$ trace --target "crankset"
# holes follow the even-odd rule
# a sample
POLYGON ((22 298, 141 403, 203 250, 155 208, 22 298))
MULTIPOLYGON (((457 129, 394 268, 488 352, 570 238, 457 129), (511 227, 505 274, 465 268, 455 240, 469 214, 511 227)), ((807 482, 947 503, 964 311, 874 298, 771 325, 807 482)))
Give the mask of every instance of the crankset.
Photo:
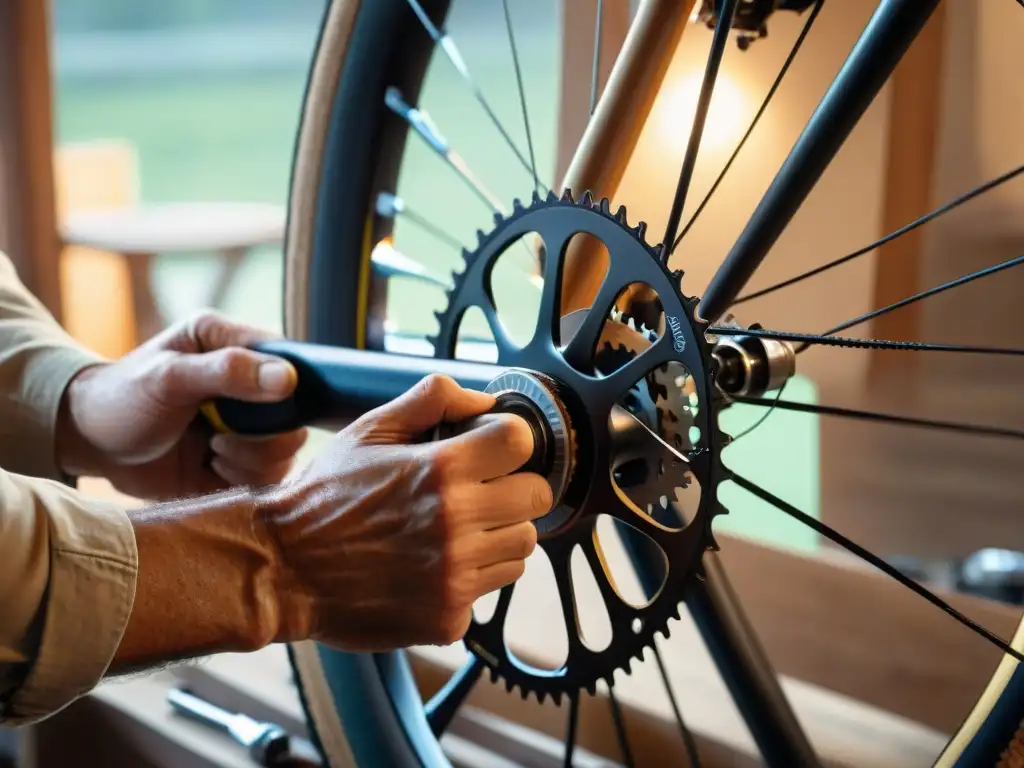
MULTIPOLYGON (((788 346, 755 337, 709 338, 706 322, 696 315, 697 300, 682 293, 682 272, 668 270, 664 248, 649 246, 643 239, 645 225, 629 226, 623 207, 612 213, 607 200, 595 202, 586 194, 578 203, 568 193, 522 205, 517 201, 508 217, 499 217, 474 251, 464 251, 464 271, 455 274, 447 308, 439 314, 433 358, 279 341, 260 345, 259 350, 290 360, 300 374, 294 396, 277 404, 248 404, 230 400, 216 401, 206 413, 215 426, 242 434, 269 434, 308 425, 338 426, 399 396, 432 372, 448 375, 465 387, 495 394, 496 409, 525 419, 534 437, 534 453, 524 467, 545 477, 552 489, 553 509, 536 522, 539 543, 551 563, 569 637, 569 655, 560 670, 539 670, 515 657, 504 641, 504 623, 514 585, 502 589, 495 612, 487 621, 473 621, 465 637, 466 646, 487 666, 493 679, 542 699, 595 691, 598 680, 609 682, 653 645, 656 634, 666 636, 692 581, 701 577, 703 552, 716 547, 711 529, 712 518, 726 511, 718 501, 718 486, 724 476, 719 457, 727 438, 718 428, 718 410, 729 403, 728 394, 760 394, 792 375, 793 355, 788 346), (495 261, 527 233, 541 236, 546 250, 541 298, 533 338, 522 346, 512 343, 496 315, 491 280, 495 261), (591 309, 561 316, 560 271, 569 240, 584 231, 607 246, 609 269, 591 309), (599 515, 613 518, 621 535, 642 545, 656 582, 643 605, 631 605, 620 595, 595 532, 599 515), (580 629, 570 574, 570 556, 580 548, 595 575, 611 622, 613 640, 601 649, 588 645, 580 629), (473 306, 482 310, 494 337, 497 364, 454 359, 461 321, 473 306), (616 306, 638 284, 656 298, 649 328, 616 306), (676 504, 685 492, 694 504, 676 504)), ((433 439, 473 427, 468 424, 442 426, 433 439)))

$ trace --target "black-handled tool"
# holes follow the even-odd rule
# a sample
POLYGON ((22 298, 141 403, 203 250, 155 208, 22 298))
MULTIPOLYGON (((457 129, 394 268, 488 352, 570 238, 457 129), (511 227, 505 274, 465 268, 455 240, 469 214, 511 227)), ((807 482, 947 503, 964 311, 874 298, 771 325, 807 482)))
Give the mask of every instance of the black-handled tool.
POLYGON ((431 373, 446 374, 468 389, 482 390, 506 368, 496 365, 352 349, 285 340, 257 344, 255 350, 285 359, 296 368, 298 375, 296 390, 288 399, 275 403, 252 403, 222 397, 206 404, 202 410, 207 419, 218 431, 255 436, 276 434, 311 425, 347 422, 398 397, 431 373))
POLYGON ((293 741, 297 741, 283 728, 273 723, 261 722, 242 714, 229 712, 183 689, 173 689, 168 692, 167 698, 172 707, 180 714, 202 724, 222 731, 246 749, 255 763, 268 768, 299 764, 306 765, 318 765, 320 761, 312 762, 316 752, 311 747, 307 750, 310 754, 296 757, 293 741))

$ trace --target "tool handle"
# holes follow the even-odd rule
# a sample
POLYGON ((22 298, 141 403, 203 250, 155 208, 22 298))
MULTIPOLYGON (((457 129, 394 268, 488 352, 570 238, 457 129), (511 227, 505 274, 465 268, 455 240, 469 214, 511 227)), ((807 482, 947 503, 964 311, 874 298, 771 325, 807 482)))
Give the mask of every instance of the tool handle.
POLYGON ((482 390, 504 369, 494 365, 353 349, 285 340, 255 344, 254 350, 285 359, 295 367, 298 377, 296 388, 290 397, 275 403, 252 403, 230 398, 218 398, 203 405, 202 412, 217 431, 253 436, 266 436, 293 430, 303 426, 347 422, 398 397, 431 373, 447 374, 467 389, 482 390))

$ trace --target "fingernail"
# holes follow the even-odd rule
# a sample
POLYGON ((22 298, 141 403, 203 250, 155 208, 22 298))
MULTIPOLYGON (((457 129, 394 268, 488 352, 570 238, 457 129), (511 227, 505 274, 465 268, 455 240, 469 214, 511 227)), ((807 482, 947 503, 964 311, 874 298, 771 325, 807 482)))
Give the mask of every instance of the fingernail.
POLYGON ((272 361, 260 364, 258 372, 258 383, 261 390, 275 394, 286 395, 291 389, 296 375, 291 365, 283 361, 272 361))

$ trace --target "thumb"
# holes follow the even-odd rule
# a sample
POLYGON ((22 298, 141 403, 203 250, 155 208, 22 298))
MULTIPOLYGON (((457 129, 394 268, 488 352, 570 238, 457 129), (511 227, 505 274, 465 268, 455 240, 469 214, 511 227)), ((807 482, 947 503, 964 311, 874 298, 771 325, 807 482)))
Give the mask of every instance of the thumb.
POLYGON ((445 375, 431 374, 420 381, 412 388, 399 397, 374 411, 377 424, 392 430, 409 434, 420 434, 442 422, 461 421, 486 412, 494 406, 495 399, 491 394, 463 388, 453 379, 445 375))
POLYGON ((214 397, 226 397, 252 402, 277 402, 287 397, 294 391, 298 378, 297 370, 284 359, 238 347, 229 347, 206 353, 176 355, 167 366, 161 378, 161 388, 166 400, 181 405, 193 405, 214 397))

